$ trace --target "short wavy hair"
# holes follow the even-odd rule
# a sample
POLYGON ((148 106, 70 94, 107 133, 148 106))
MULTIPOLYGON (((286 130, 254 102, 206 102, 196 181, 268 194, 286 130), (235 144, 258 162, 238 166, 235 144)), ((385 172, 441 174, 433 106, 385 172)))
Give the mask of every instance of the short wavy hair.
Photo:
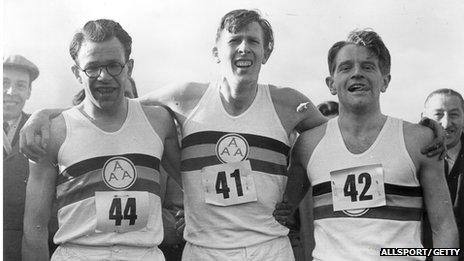
POLYGON ((78 61, 77 60, 78 53, 84 41, 99 42, 103 42, 109 40, 113 37, 116 37, 121 43, 124 49, 126 62, 129 59, 131 52, 132 39, 129 34, 125 31, 119 23, 112 20, 106 19, 99 19, 97 20, 88 21, 78 32, 76 32, 70 44, 69 51, 71 56, 74 61, 78 61))
POLYGON ((355 30, 349 33, 347 40, 338 42, 333 45, 329 50, 328 55, 328 61, 329 71, 332 76, 335 72, 336 62, 336 57, 339 52, 344 46, 352 44, 365 47, 374 55, 378 58, 380 70, 383 75, 389 75, 391 67, 391 57, 389 51, 379 35, 371 29, 365 29, 361 30, 355 30))
POLYGON ((271 54, 274 48, 274 40, 273 31, 271 26, 269 22, 260 15, 259 11, 253 10, 242 9, 238 9, 229 12, 223 16, 217 29, 216 38, 216 42, 220 39, 222 31, 226 30, 231 33, 235 33, 239 32, 248 25, 253 22, 257 22, 261 27, 263 31, 263 41, 264 49, 268 56, 271 54))
POLYGON ((446 88, 442 88, 444 89, 438 89, 430 93, 427 97, 424 103, 424 105, 425 107, 427 103, 433 96, 442 94, 440 95, 454 96, 458 98, 460 100, 463 111, 464 109, 464 100, 462 95, 458 92, 452 89, 446 88))

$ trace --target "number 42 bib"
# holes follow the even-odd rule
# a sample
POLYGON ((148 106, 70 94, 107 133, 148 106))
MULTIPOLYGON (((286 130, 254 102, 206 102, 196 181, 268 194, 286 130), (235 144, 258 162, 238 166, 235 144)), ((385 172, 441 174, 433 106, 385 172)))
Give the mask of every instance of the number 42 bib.
POLYGON ((253 178, 251 174, 251 168, 249 160, 237 162, 220 164, 206 167, 202 169, 202 180, 205 202, 209 204, 220 206, 227 206, 240 204, 257 201, 257 194, 253 178))
POLYGON ((378 207, 386 205, 386 201, 384 183, 384 176, 383 169, 381 164, 369 165, 338 170, 330 172, 332 191, 333 207, 334 211, 345 211, 358 209, 378 207))

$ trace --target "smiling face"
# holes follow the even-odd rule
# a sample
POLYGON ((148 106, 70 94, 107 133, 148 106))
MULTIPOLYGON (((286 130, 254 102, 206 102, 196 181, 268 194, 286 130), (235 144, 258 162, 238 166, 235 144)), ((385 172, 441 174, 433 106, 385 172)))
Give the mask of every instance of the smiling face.
POLYGON ((3 114, 4 120, 13 120, 18 118, 21 114, 23 108, 27 99, 29 99, 31 93, 30 84, 30 77, 29 73, 25 70, 14 68, 9 68, 7 67, 3 69, 3 114))
POLYGON ((461 101, 457 96, 445 94, 435 94, 429 99, 425 105, 424 115, 430 118, 435 120, 441 124, 445 130, 446 143, 448 148, 451 148, 457 145, 459 141, 463 131, 464 125, 464 112, 463 105, 461 101))
POLYGON ((257 82, 261 66, 261 65, 266 63, 268 56, 265 54, 263 36, 263 31, 258 22, 252 22, 236 33, 232 33, 227 30, 223 30, 219 39, 213 49, 213 53, 221 67, 221 71, 224 77, 239 82, 248 82, 252 81, 257 82))
POLYGON ((73 67, 73 72, 80 83, 84 84, 84 89, 86 93, 86 99, 90 99, 92 104, 101 109, 106 109, 111 108, 119 104, 124 97, 124 86, 128 76, 130 76, 133 64, 131 59, 126 63, 124 50, 122 45, 118 39, 114 37, 109 40, 102 42, 83 41, 76 60, 79 67, 85 70, 91 68, 95 68, 102 66, 101 72, 99 76, 95 78, 90 78, 81 70, 76 66, 73 67), (113 76, 108 73, 105 66, 115 62, 121 65, 126 64, 119 75, 113 76))
POLYGON ((390 80, 390 75, 382 75, 379 65, 378 58, 369 51, 366 47, 350 44, 343 47, 338 53, 335 60, 335 69, 333 75, 326 78, 326 82, 330 90, 333 95, 338 95, 339 100, 343 107, 348 108, 366 110, 366 108, 374 109, 379 107, 379 100, 380 92, 385 92, 390 80))

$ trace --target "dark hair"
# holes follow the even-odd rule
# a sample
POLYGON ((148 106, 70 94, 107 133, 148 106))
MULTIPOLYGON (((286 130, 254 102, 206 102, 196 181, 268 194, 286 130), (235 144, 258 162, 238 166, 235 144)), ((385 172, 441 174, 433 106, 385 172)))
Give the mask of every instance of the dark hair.
POLYGON ((329 71, 332 76, 334 72, 336 65, 336 58, 338 53, 343 47, 347 45, 352 44, 365 47, 374 55, 378 58, 380 70, 383 75, 389 75, 391 66, 391 57, 389 52, 387 48, 381 38, 377 33, 370 29, 365 29, 363 30, 355 30, 349 33, 346 41, 340 41, 336 43, 329 49, 328 56, 328 61, 329 71))
POLYGON ((427 97, 424 103, 424 107, 430 99, 435 95, 439 95, 440 94, 444 95, 453 96, 457 97, 460 101, 463 109, 464 111, 464 100, 461 94, 456 91, 455 91, 452 89, 446 88, 442 88, 444 89, 438 89, 430 93, 427 97))
POLYGON ((248 25, 253 22, 257 22, 261 27, 263 31, 264 50, 268 56, 272 53, 274 46, 274 41, 273 32, 272 28, 270 24, 266 19, 262 18, 258 11, 252 10, 241 9, 237 9, 229 12, 225 15, 222 18, 216 34, 216 43, 220 38, 221 34, 224 29, 231 33, 235 33, 239 32, 248 25))
POLYGON ((339 106, 337 102, 333 101, 325 101, 317 106, 317 108, 324 116, 337 115, 339 114, 339 106))
POLYGON ((125 52, 125 56, 126 62, 129 58, 131 53, 131 49, 132 39, 126 31, 122 28, 120 24, 112 20, 106 19, 98 19, 100 20, 89 21, 74 35, 72 40, 70 44, 69 51, 72 59, 76 61, 81 46, 84 41, 103 42, 109 40, 113 37, 116 37, 121 43, 125 52))

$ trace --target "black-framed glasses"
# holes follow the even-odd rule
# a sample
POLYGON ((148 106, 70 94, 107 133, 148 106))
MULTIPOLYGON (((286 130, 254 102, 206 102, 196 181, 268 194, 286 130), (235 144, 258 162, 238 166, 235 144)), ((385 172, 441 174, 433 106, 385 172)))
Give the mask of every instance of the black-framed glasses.
POLYGON ((80 70, 81 70, 90 78, 98 78, 100 75, 103 68, 105 68, 108 73, 109 74, 114 77, 119 75, 127 64, 127 62, 123 65, 117 62, 112 62, 110 63, 105 65, 97 66, 90 66, 85 69, 82 69, 78 66, 80 70))

